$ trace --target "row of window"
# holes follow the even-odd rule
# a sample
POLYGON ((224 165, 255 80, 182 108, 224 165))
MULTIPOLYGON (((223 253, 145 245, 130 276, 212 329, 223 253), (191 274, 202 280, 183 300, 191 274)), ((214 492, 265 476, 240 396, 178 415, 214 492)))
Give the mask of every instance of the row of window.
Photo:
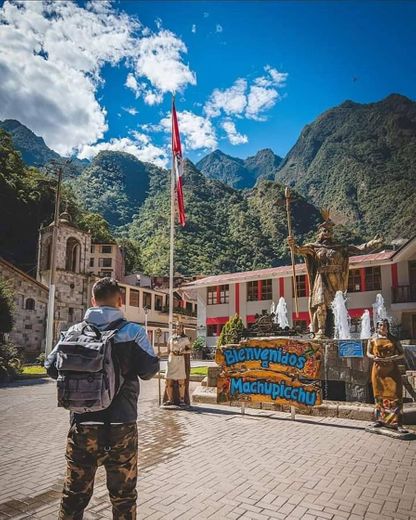
MULTIPOLYGON (((98 267, 103 267, 105 268, 112 267, 112 258, 98 258, 98 267)), ((95 259, 96 258, 92 257, 90 259, 90 267, 94 267, 95 265, 95 259)))
MULTIPOLYGON (((349 271, 348 292, 359 292, 364 290, 363 283, 364 282, 366 291, 382 290, 381 279, 381 270, 379 265, 375 267, 366 267, 362 278, 360 269, 353 269, 349 271)), ((272 300, 272 278, 267 280, 251 281, 247 282, 247 301, 257 301, 272 300)), ((207 304, 209 305, 229 303, 229 285, 220 285, 222 286, 210 287, 207 288, 207 304)), ((298 297, 307 297, 309 289, 307 275, 300 275, 296 277, 296 288, 298 297)))
POLYGON ((112 253, 112 249, 114 247, 111 245, 96 245, 92 244, 91 247, 91 253, 98 252, 104 253, 105 254, 112 253))
MULTIPOLYGON (((140 291, 132 289, 130 289, 129 294, 129 301, 127 305, 135 307, 140 307, 140 291)), ((148 307, 149 311, 152 307, 152 294, 144 291, 142 293, 142 308, 148 307)), ((163 309, 163 296, 159 295, 155 295, 155 310, 160 311, 163 309)), ((121 287, 122 296, 123 304, 126 304, 126 291, 124 287, 121 287)))

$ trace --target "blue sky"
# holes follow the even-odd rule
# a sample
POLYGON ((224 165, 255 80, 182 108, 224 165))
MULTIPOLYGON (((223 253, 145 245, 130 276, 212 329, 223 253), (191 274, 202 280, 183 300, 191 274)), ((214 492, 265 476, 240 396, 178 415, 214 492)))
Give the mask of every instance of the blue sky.
POLYGON ((9 96, 0 91, 0 118, 13 117, 19 119, 45 138, 48 144, 62 153, 73 149, 88 157, 108 146, 150 157, 152 152, 167 161, 169 103, 169 78, 160 76, 149 61, 152 51, 143 58, 142 41, 155 46, 160 39, 162 53, 170 53, 173 45, 176 49, 170 63, 178 85, 177 103, 187 154, 194 161, 216 147, 231 155, 245 157, 268 146, 280 155, 285 155, 296 140, 303 127, 324 111, 348 99, 365 103, 379 100, 395 91, 415 99, 416 71, 416 2, 314 2, 152 1, 120 2, 107 5, 105 14, 83 2, 58 13, 63 23, 45 28, 39 17, 47 18, 39 1, 37 9, 23 11, 11 3, 3 2, 3 27, 28 36, 24 21, 30 20, 30 27, 36 26, 36 36, 46 53, 38 56, 31 76, 45 74, 45 67, 59 66, 47 75, 57 86, 55 92, 51 86, 41 102, 57 118, 53 122, 31 106, 22 108, 22 97, 11 95, 13 74, 8 84, 9 96), (88 57, 88 66, 83 64, 85 50, 71 43, 71 58, 65 48, 68 43, 65 31, 93 31, 89 41, 97 41, 102 27, 113 27, 121 27, 119 34, 135 34, 136 40, 119 44, 117 37, 105 39, 88 57), (62 73, 62 63, 75 69, 71 73, 72 91, 58 99, 68 80, 62 73), (234 106, 235 93, 241 95, 241 102, 234 106), (73 91, 79 88, 79 108, 73 91), (88 86, 92 73, 99 77, 88 86), (126 78, 130 73, 132 82, 126 87, 126 78), (77 51, 83 60, 73 59, 77 51), (46 56, 50 63, 38 63, 46 56))

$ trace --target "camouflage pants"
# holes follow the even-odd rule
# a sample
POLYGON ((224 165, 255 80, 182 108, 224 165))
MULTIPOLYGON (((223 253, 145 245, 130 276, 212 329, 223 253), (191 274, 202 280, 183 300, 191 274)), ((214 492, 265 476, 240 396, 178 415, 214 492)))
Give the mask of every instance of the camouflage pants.
POLYGON ((137 475, 137 424, 111 425, 110 441, 111 449, 107 453, 104 449, 105 444, 104 427, 100 425, 74 425, 69 431, 66 450, 67 468, 59 517, 60 520, 81 520, 85 509, 89 502, 93 492, 95 474, 98 466, 104 465, 107 476, 107 486, 112 504, 113 518, 117 520, 131 520, 136 519, 136 509, 137 493, 136 489, 137 475))

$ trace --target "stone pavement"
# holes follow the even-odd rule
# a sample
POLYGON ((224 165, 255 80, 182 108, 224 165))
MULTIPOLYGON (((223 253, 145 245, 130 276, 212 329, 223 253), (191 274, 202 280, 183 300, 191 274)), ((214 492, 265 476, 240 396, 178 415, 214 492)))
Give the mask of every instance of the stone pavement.
MULTIPOLYGON (((141 412, 139 423, 140 460, 139 497, 139 519, 251 519, 256 520, 279 519, 329 520, 334 519, 405 520, 416 519, 416 441, 399 441, 369 434, 364 431, 366 423, 336 418, 299 417, 295 422, 290 421, 287 414, 250 410, 243 418, 235 408, 201 406, 192 411, 166 411, 157 408, 157 380, 142 383, 141 412)), ((53 382, 29 381, 0 389, 0 519, 19 518, 56 519, 65 463, 63 453, 68 425, 66 412, 55 407, 55 386, 53 382)), ((104 472, 101 467, 97 475, 94 496, 85 515, 86 519, 111 519, 111 509, 106 490, 104 472)))

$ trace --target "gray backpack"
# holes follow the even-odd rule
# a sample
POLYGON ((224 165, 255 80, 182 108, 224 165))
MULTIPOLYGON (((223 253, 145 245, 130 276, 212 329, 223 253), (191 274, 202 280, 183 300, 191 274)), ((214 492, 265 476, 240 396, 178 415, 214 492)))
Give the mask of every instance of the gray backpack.
POLYGON ((57 388, 58 407, 63 407, 75 413, 96 412, 108 408, 124 382, 117 359, 113 354, 113 340, 120 327, 126 321, 121 319, 109 325, 103 332, 85 321, 64 333, 57 347, 56 367, 58 371, 57 388))

